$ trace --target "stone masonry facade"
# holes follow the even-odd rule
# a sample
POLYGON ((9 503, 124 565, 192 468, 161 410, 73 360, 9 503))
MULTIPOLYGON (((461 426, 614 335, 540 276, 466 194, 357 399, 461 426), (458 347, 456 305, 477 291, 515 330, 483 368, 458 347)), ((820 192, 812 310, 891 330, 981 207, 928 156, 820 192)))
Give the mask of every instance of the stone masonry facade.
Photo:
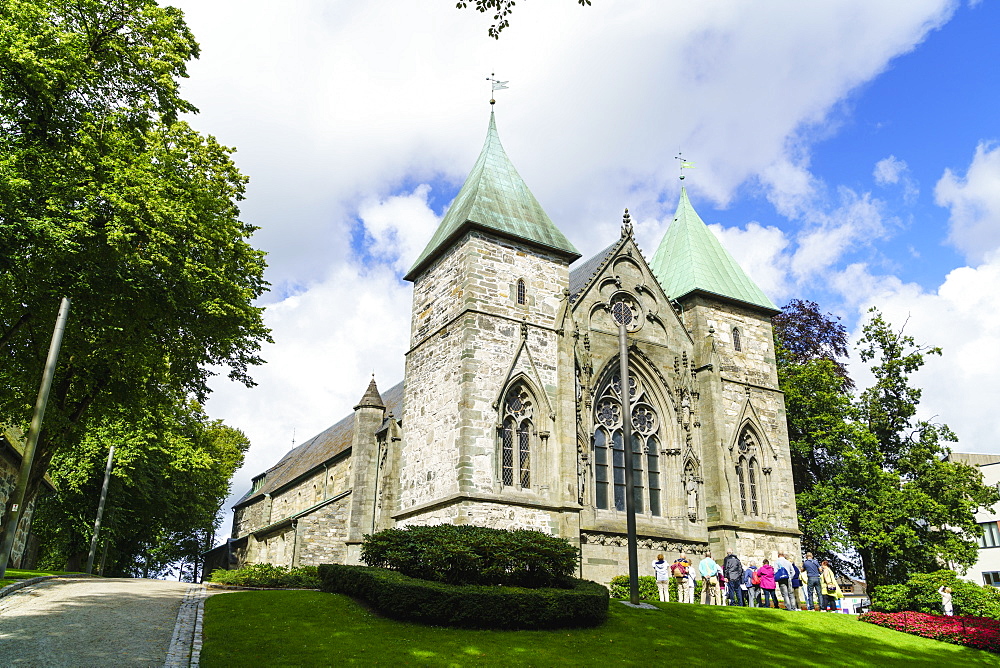
POLYGON ((293 451, 254 481, 254 488, 236 505, 231 543, 213 551, 212 563, 358 563, 363 536, 388 527, 447 523, 531 529, 562 537, 582 550, 578 575, 602 583, 627 572, 623 426, 626 400, 632 419, 640 561, 651 562, 657 554, 724 557, 731 548, 746 561, 774 558, 779 551, 797 555, 800 548, 783 395, 778 389, 770 307, 701 289, 668 296, 626 224, 619 239, 598 255, 573 267, 574 254, 500 230, 466 223, 414 270, 410 344, 402 383, 380 394, 373 379, 354 413, 293 451), (629 386, 620 379, 620 345, 615 315, 625 313, 629 386))

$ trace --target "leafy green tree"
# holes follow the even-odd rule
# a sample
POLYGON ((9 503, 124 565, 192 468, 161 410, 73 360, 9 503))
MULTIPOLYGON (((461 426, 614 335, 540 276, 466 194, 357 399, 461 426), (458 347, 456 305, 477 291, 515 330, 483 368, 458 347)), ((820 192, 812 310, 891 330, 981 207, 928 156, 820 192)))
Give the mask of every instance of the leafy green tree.
POLYGON ((941 353, 940 349, 920 346, 910 337, 894 330, 874 308, 859 345, 861 360, 870 363, 876 383, 854 398, 840 368, 816 345, 810 355, 789 354, 787 350, 808 348, 785 345, 790 331, 816 331, 817 327, 779 328, 779 376, 785 395, 797 501, 804 545, 815 552, 836 557, 841 568, 864 576, 869 588, 905 580, 911 573, 937 570, 945 562, 968 566, 976 559, 976 538, 982 533, 973 516, 976 508, 993 506, 1000 498, 995 488, 982 485, 982 475, 971 466, 945 460, 956 437, 946 426, 916 419, 921 391, 910 383, 910 376, 924 364, 924 355, 941 353))
MULTIPOLYGON (((490 27, 488 32, 489 36, 498 39, 501 31, 509 26, 509 19, 507 18, 513 11, 515 0, 471 0, 473 8, 482 13, 492 12, 494 22, 490 27)), ((468 8, 469 4, 469 0, 458 0, 456 7, 460 9, 468 8)), ((591 0, 577 0, 578 4, 582 6, 587 6, 591 5, 591 0)))
POLYGON ((836 506, 827 501, 829 491, 823 483, 833 478, 839 469, 842 457, 856 437, 856 425, 851 421, 852 398, 848 390, 854 386, 843 360, 848 354, 847 331, 835 316, 823 313, 816 302, 792 299, 773 320, 779 385, 784 391, 792 468, 803 548, 831 561, 839 572, 856 570, 838 554, 841 542, 830 531, 831 526, 838 526, 827 515, 836 506))
POLYGON ((137 423, 123 418, 92 426, 78 447, 55 454, 49 472, 59 491, 41 500, 33 527, 41 542, 41 559, 46 566, 78 570, 85 564, 93 533, 93 526, 110 444, 116 448, 98 556, 106 555, 104 571, 107 575, 161 575, 172 565, 188 563, 197 566, 202 552, 211 548, 219 511, 229 493, 231 476, 242 464, 249 442, 240 431, 208 418, 196 403, 179 403, 171 410, 149 415, 137 423))
POLYGON ((911 573, 937 570, 945 561, 968 567, 977 559, 976 539, 982 533, 973 516, 978 507, 991 507, 1000 500, 996 487, 983 485, 981 473, 973 467, 945 459, 957 438, 946 425, 915 419, 922 391, 911 384, 910 376, 925 364, 925 355, 941 355, 940 348, 918 345, 911 336, 896 332, 874 307, 859 344, 861 360, 871 363, 875 384, 861 393, 856 403, 856 420, 865 428, 864 438, 858 439, 841 479, 851 496, 845 506, 844 527, 859 555, 870 586, 904 581, 911 573))
POLYGON ((144 0, 5 0, 0 11, 0 357, 0 417, 23 426, 29 421, 59 300, 66 295, 73 304, 28 490, 30 499, 55 455, 77 447, 88 435, 117 423, 138 423, 143 411, 168 412, 178 396, 204 397, 211 368, 226 370, 234 380, 252 385, 249 369, 260 362, 259 347, 270 336, 253 301, 265 291, 263 254, 248 243, 254 227, 239 220, 238 203, 243 197, 246 180, 231 161, 232 150, 195 131, 181 116, 197 110, 178 93, 187 63, 199 50, 179 10, 144 0))

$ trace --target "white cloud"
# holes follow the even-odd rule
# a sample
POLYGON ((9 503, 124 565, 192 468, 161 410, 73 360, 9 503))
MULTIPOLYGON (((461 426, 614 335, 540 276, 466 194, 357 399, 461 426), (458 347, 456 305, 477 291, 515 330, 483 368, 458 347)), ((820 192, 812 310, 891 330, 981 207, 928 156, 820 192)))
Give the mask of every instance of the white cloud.
POLYGON ((891 155, 886 158, 877 162, 873 171, 873 176, 877 185, 884 187, 897 185, 902 187, 902 194, 904 201, 911 204, 916 201, 919 191, 917 183, 911 176, 906 162, 891 155))
POLYGON ((875 239, 884 238, 892 221, 886 221, 883 202, 867 193, 859 194, 850 189, 842 187, 838 189, 840 197, 839 205, 829 211, 816 209, 805 212, 807 224, 796 238, 797 246, 791 262, 791 270, 797 281, 806 282, 825 273, 846 254, 868 246, 875 239))
POLYGON ((436 229, 440 219, 428 205, 429 184, 422 184, 411 192, 382 199, 368 199, 361 203, 359 214, 365 230, 370 254, 388 263, 399 273, 405 274, 423 249, 436 229))
MULTIPOLYGON (((919 417, 948 424, 960 438, 954 450, 972 452, 997 452, 997 435, 1000 431, 1000 393, 994 380, 1000 373, 1000 293, 995 288, 1000 282, 1000 254, 993 254, 985 263, 974 267, 963 267, 951 271, 936 291, 926 291, 911 283, 904 283, 893 277, 873 276, 857 265, 848 268, 840 277, 841 287, 857 295, 858 285, 864 285, 864 298, 857 301, 859 315, 863 315, 869 306, 877 306, 889 322, 914 337, 919 344, 942 347, 943 356, 926 356, 926 365, 912 377, 914 385, 924 389, 919 417)), ((855 358, 851 372, 862 387, 871 383, 871 379, 855 358)), ((855 337, 860 334, 860 322, 855 337)))
POLYGON ((888 156, 888 157, 877 162, 873 173, 876 183, 881 186, 899 183, 900 175, 908 169, 906 162, 898 159, 893 155, 888 156))
POLYGON ((949 241, 964 254, 969 261, 979 262, 1000 246, 1000 146, 983 142, 977 146, 972 162, 963 178, 947 168, 935 188, 935 201, 940 206, 950 208, 950 223, 949 241))
POLYGON ((764 292, 777 304, 789 298, 792 292, 789 283, 789 256, 786 251, 790 243, 783 231, 773 226, 764 227, 755 222, 751 222, 743 229, 733 227, 725 228, 719 225, 709 225, 711 229, 738 263, 764 292))
POLYGON ((738 185, 766 170, 775 177, 763 182, 777 200, 808 190, 808 146, 829 113, 847 94, 885 69, 892 58, 911 49, 951 15, 954 1, 804 3, 788 0, 764 6, 742 3, 658 3, 625 6, 604 1, 587 8, 538 1, 519 5, 510 28, 498 42, 484 36, 489 17, 448 4, 387 0, 360 3, 343 0, 304 0, 279 9, 263 0, 179 1, 204 49, 184 90, 203 111, 196 124, 239 148, 238 161, 252 178, 245 216, 262 227, 257 241, 270 252, 271 280, 278 284, 316 281, 331 263, 346 259, 341 240, 361 199, 397 194, 398 187, 444 177, 459 183, 477 156, 486 123, 487 74, 495 69, 512 87, 498 93, 498 124, 509 154, 552 217, 586 254, 606 245, 602 224, 631 204, 635 216, 672 214, 678 149, 699 164, 691 186, 720 203, 727 202, 738 185))
POLYGON ((403 355, 409 339, 410 291, 400 284, 395 272, 387 268, 364 269, 356 265, 342 263, 322 281, 311 285, 301 294, 287 298, 266 308, 265 321, 273 330, 274 344, 265 346, 262 352, 267 364, 252 371, 259 386, 249 389, 218 378, 206 407, 208 414, 244 431, 252 443, 244 466, 234 479, 231 503, 248 489, 250 478, 275 464, 291 446, 293 437, 300 444, 350 413, 363 394, 373 372, 382 391, 403 379, 403 355))
POLYGON ((816 3, 782 0, 771 3, 596 3, 591 7, 536 1, 521 4, 499 42, 485 37, 489 18, 446 2, 311 0, 277 4, 261 0, 177 0, 204 50, 183 90, 202 111, 194 125, 239 148, 237 163, 252 177, 243 217, 262 228, 255 241, 269 252, 269 279, 276 285, 266 317, 277 342, 262 351, 269 364, 254 372, 260 386, 245 391, 219 380, 207 411, 246 431, 254 443, 235 490, 243 493, 251 475, 270 467, 289 446, 293 427, 299 443, 348 413, 374 370, 383 389, 401 378, 409 324, 409 291, 396 278, 426 241, 435 223, 442 184, 460 184, 480 150, 486 129, 490 71, 511 84, 496 95, 499 132, 514 163, 552 218, 585 255, 616 238, 622 210, 628 205, 650 253, 676 204, 678 150, 700 167, 689 173, 689 188, 724 205, 742 183, 757 183, 781 213, 806 224, 803 236, 760 225, 717 231, 763 289, 780 298, 794 281, 810 280, 882 227, 877 200, 853 193, 828 208, 816 203, 822 187, 809 171, 809 146, 830 127, 828 118, 851 92, 870 80, 951 16, 954 0, 816 3), (364 267, 347 242, 359 219, 370 243, 364 267))

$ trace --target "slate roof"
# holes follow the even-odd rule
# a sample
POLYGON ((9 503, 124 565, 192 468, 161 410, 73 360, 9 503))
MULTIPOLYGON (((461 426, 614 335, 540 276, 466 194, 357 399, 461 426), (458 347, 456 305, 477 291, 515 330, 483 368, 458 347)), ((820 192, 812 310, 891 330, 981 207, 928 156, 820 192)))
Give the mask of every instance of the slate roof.
POLYGON ((674 217, 652 259, 650 267, 671 299, 681 298, 695 291, 706 292, 757 307, 773 313, 781 312, 737 263, 695 211, 684 188, 682 188, 679 203, 674 217))
POLYGON ((461 189, 428 244, 404 278, 411 281, 442 251, 446 249, 469 227, 484 228, 502 235, 531 243, 564 256, 571 261, 581 255, 550 219, 515 169, 501 145, 496 128, 494 115, 492 111, 486 140, 480 155, 461 189))
POLYGON ((598 272, 600 272, 609 257, 620 243, 620 239, 616 241, 595 255, 585 261, 570 271, 569 278, 569 284, 570 298, 571 302, 575 302, 583 290, 586 289, 598 272))
MULTIPOLYGON (((291 450, 276 464, 267 470, 264 485, 254 493, 251 488, 236 504, 234 508, 239 507, 267 493, 271 493, 290 483, 311 470, 322 465, 351 446, 353 434, 354 412, 312 438, 291 450)), ((376 388, 374 391, 386 408, 398 421, 402 416, 403 390, 403 381, 379 396, 376 388)), ((374 384, 373 380, 363 398, 362 403, 371 399, 371 392, 374 384)))

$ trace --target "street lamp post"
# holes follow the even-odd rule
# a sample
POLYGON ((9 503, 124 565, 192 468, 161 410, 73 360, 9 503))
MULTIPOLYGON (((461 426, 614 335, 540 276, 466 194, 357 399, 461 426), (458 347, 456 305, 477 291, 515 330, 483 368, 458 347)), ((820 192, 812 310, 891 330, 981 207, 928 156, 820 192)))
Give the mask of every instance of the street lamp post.
POLYGON ((627 543, 629 567, 630 604, 639 605, 638 564, 634 490, 634 475, 633 468, 634 446, 632 442, 631 397, 628 362, 628 346, 626 329, 634 316, 631 310, 622 299, 612 304, 612 314, 618 326, 621 389, 620 394, 623 412, 623 449, 625 461, 625 497, 627 528, 627 543))
POLYGON ((95 557, 104 510, 113 464, 115 448, 114 443, 110 447, 96 518, 94 526, 94 531, 87 562, 86 571, 87 574, 92 574, 93 565, 95 557))
POLYGON ((0 551, 0 581, 4 577, 12 550, 17 528, 23 513, 26 493, 35 452, 52 383, 69 312, 70 300, 64 296, 61 301, 35 406, 22 458, 18 482, 9 501, 4 523, 5 528, 2 547, 0 551))

